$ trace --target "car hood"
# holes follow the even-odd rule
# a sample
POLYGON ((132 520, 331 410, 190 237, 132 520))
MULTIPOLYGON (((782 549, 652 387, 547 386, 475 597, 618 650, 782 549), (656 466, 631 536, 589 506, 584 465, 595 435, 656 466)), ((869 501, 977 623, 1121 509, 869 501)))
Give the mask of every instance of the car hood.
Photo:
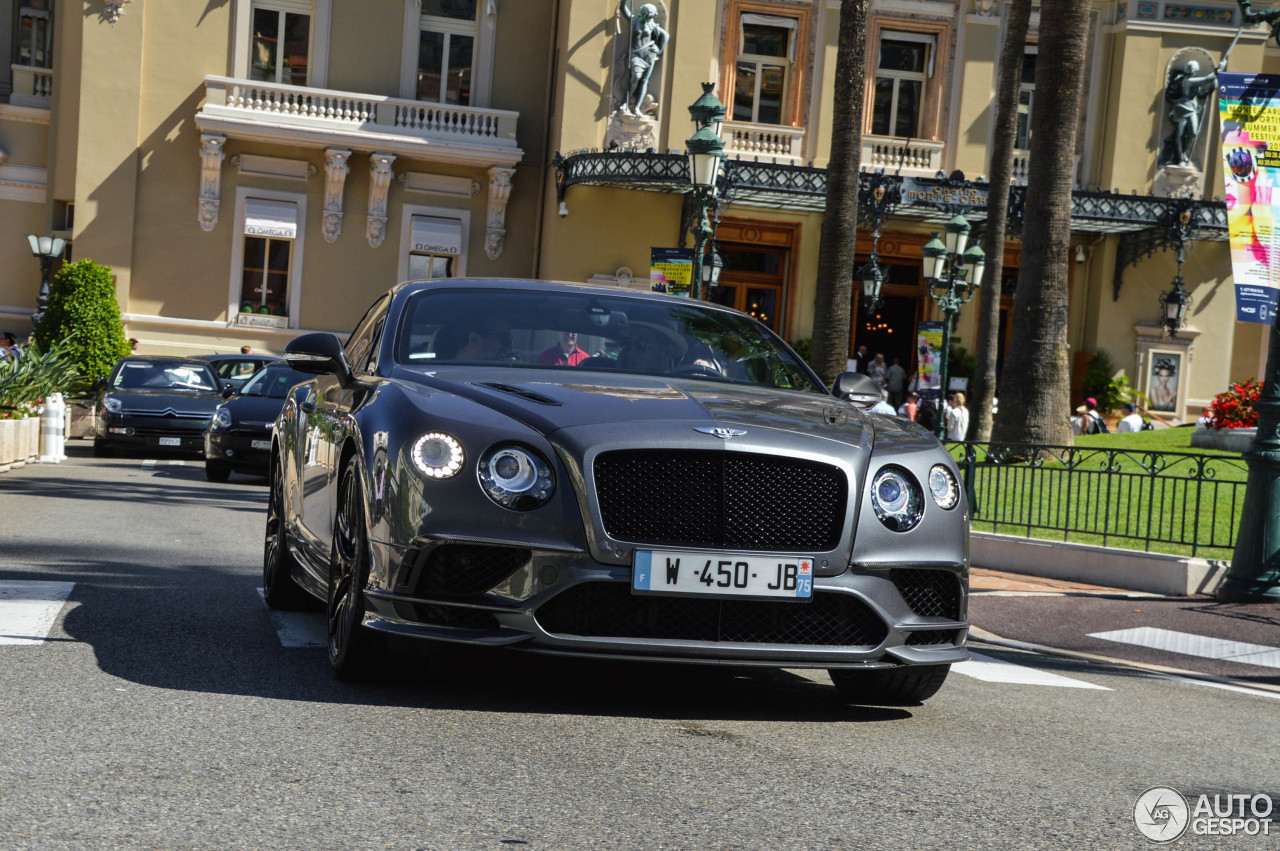
POLYGON ((641 376, 618 376, 588 371, 572 376, 541 374, 514 380, 510 370, 469 369, 414 378, 426 387, 462 396, 519 421, 545 435, 564 429, 606 424, 642 425, 671 422, 702 424, 710 428, 719 426, 776 429, 855 444, 863 442, 864 418, 852 405, 827 395, 776 390, 701 379, 671 379, 641 376))
POLYGON ((138 389, 140 390, 110 390, 107 394, 119 400, 124 411, 165 413, 168 409, 178 413, 186 412, 211 414, 222 400, 221 394, 214 392, 185 392, 179 391, 138 389))
POLYGON ((233 425, 237 427, 259 427, 269 431, 287 399, 256 396, 233 396, 224 403, 223 407, 228 410, 232 418, 233 425))

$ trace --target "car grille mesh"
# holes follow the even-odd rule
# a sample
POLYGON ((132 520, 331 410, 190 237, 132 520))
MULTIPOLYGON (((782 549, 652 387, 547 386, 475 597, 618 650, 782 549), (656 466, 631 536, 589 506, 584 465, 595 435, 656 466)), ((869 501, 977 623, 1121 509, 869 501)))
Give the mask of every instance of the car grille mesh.
POLYGON ((890 569, 890 578, 912 612, 919 616, 945 618, 951 620, 960 620, 961 587, 960 578, 954 571, 941 570, 905 568, 890 569))
POLYGON ((911 633, 904 642, 908 646, 925 646, 948 645, 955 643, 957 632, 953 630, 935 631, 922 631, 911 633))
POLYGON ((846 477, 838 467, 801 459, 712 451, 630 450, 602 453, 594 462, 594 475, 602 522, 607 534, 614 539, 638 543, 803 553, 831 551, 839 544, 847 499, 846 477))
POLYGON ((417 596, 481 594, 488 591, 509 577, 529 561, 531 554, 529 549, 477 544, 444 544, 428 550, 422 558, 407 562, 410 566, 401 583, 404 588, 417 596))
POLYGON ((625 582, 590 582, 573 586, 541 606, 535 613, 540 626, 551 634, 620 638, 853 647, 875 647, 887 637, 887 627, 862 601, 844 594, 816 593, 809 603, 729 600, 633 595, 625 582))

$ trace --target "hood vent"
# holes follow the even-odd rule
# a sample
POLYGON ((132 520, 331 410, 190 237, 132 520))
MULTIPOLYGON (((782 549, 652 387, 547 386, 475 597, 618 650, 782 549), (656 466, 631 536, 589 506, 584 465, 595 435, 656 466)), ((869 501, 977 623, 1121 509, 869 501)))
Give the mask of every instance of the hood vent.
POLYGON ((556 400, 538 393, 515 386, 496 382, 486 382, 479 385, 494 390, 512 395, 540 404, 550 406, 563 406, 562 402, 556 400))

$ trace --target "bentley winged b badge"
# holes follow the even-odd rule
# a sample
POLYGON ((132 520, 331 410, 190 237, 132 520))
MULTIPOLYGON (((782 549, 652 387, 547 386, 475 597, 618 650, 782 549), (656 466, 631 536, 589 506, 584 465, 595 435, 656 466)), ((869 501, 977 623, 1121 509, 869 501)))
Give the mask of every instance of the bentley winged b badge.
POLYGON ((725 427, 695 427, 695 431, 715 436, 719 438, 727 440, 731 437, 745 435, 747 430, 725 427))

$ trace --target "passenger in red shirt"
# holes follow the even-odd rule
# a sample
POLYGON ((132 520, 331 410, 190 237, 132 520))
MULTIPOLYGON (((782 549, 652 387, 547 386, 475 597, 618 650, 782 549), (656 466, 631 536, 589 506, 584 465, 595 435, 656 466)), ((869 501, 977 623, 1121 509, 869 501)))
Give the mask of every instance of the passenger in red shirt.
POLYGON ((558 344, 542 352, 538 357, 537 362, 542 365, 576 366, 591 356, 577 345, 578 333, 573 331, 561 331, 558 344))

